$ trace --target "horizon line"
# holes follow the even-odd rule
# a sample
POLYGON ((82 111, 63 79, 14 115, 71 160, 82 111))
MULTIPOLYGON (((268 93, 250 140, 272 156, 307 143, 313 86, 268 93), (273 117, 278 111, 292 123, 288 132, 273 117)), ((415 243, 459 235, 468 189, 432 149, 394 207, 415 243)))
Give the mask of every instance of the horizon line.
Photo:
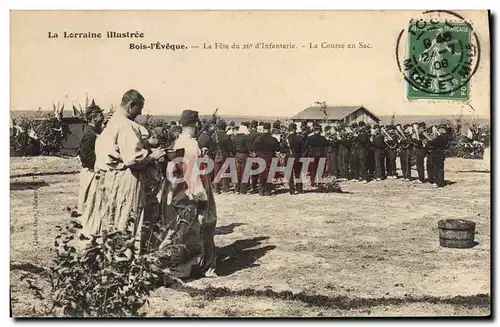
MULTIPOLYGON (((267 117, 271 118, 275 117, 284 118, 291 118, 294 114, 290 116, 284 115, 264 115, 266 114, 258 115, 250 115, 234 113, 227 113, 225 114, 219 114, 216 116, 239 117, 267 117)), ((396 113, 395 117, 400 116, 457 116, 461 113, 445 113, 421 114, 417 113, 405 114, 398 114, 396 113)), ((154 116, 181 116, 182 111, 178 113, 144 113, 140 116, 145 116, 149 115, 154 116)), ((462 113, 462 116, 485 116, 491 118, 491 114, 479 113, 462 113)), ((19 112, 19 111, 30 112, 35 112, 39 110, 38 108, 36 109, 10 109, 10 111, 19 112)), ((207 113, 199 112, 199 116, 212 116, 213 113, 207 113)), ((387 113, 385 114, 378 114, 377 116, 381 117, 386 116, 392 116, 392 113, 387 113)), ((52 109, 42 109, 39 111, 46 112, 52 112, 52 109)), ((65 109, 64 111, 72 112, 72 109, 65 109)), ((108 112, 110 110, 104 110, 104 112, 108 112)))

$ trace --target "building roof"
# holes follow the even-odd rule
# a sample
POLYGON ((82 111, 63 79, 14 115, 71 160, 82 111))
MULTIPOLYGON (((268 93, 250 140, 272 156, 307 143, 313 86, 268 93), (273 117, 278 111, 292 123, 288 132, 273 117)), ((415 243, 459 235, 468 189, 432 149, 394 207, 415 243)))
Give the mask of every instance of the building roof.
MULTIPOLYGON (((356 111, 360 109, 367 110, 365 111, 375 119, 378 120, 380 119, 371 112, 362 106, 328 106, 326 109, 327 115, 326 119, 333 120, 339 120, 343 119, 356 111)), ((291 118, 292 119, 320 120, 325 119, 324 114, 320 107, 308 107, 291 118)))

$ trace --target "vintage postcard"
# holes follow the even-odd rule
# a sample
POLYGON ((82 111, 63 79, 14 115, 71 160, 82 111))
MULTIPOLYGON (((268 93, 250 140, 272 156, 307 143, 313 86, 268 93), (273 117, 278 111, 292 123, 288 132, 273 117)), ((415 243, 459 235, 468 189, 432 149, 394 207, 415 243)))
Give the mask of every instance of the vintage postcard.
POLYGON ((491 187, 490 142, 491 136, 490 15, 488 11, 415 10, 407 11, 12 11, 10 15, 11 58, 10 85, 10 292, 12 317, 366 317, 491 317, 491 187))

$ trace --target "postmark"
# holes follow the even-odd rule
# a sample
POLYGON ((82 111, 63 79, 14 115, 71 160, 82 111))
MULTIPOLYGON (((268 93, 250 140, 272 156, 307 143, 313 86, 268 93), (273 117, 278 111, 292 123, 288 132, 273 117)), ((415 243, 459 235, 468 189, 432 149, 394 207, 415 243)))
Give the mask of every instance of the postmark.
POLYGON ((424 12, 420 17, 411 19, 406 29, 400 31, 396 44, 396 56, 398 68, 406 82, 406 96, 409 100, 428 99, 468 101, 470 94, 470 80, 477 70, 479 66, 481 50, 478 36, 474 30, 472 24, 459 15, 451 11, 433 10, 424 12))

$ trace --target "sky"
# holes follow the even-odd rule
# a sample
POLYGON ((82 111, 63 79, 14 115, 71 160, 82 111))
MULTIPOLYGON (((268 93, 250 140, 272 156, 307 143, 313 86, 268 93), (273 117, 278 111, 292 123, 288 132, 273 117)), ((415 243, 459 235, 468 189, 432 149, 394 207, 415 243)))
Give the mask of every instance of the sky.
POLYGON ((421 12, 399 11, 275 12, 271 11, 237 12, 94 11, 36 12, 11 12, 11 110, 50 109, 54 102, 65 103, 67 110, 75 103, 84 104, 86 93, 105 109, 118 104, 124 92, 134 87, 146 97, 145 114, 180 114, 183 109, 193 109, 209 115, 218 106, 220 114, 289 117, 319 101, 324 101, 333 106, 363 105, 377 115, 437 115, 476 114, 490 116, 490 71, 488 18, 486 12, 460 12, 466 19, 472 22, 481 44, 481 59, 478 70, 471 80, 471 97, 469 102, 475 109, 474 113, 465 102, 434 100, 408 101, 405 95, 405 81, 397 66, 395 49, 399 32, 407 27, 409 20, 421 12), (65 31, 69 33, 99 32, 104 34, 108 31, 144 33, 144 39, 78 39, 61 37, 65 31), (188 50, 129 50, 129 43, 156 43, 185 44, 188 50), (257 42, 295 44, 298 49, 265 50, 243 49, 244 44, 257 42), (212 45, 217 42, 240 45, 240 49, 204 49, 204 43, 212 45), (310 49, 310 43, 320 46, 322 42, 329 44, 346 44, 344 49, 310 49), (360 43, 370 44, 371 48, 347 49, 348 45, 360 43), (59 34, 59 38, 48 38, 49 32, 59 34))

